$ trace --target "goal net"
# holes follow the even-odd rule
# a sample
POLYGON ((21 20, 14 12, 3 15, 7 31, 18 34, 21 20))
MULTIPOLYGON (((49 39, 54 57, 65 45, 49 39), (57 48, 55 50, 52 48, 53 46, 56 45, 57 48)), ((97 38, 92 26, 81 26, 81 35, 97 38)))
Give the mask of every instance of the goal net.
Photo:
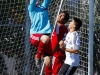
MULTIPOLYGON (((40 69, 37 69, 34 62, 34 57, 37 51, 37 48, 31 45, 29 39, 30 20, 29 17, 27 8, 28 4, 28 0, 0 0, 0 75, 39 75, 40 71, 40 69)), ((65 10, 67 10, 70 15, 70 19, 71 21, 72 17, 77 17, 81 19, 83 23, 83 25, 79 31, 79 33, 81 37, 80 57, 80 64, 77 70, 74 75, 88 75, 88 54, 89 29, 89 0, 62 0, 63 1, 63 5, 62 3, 61 7, 60 11, 65 10)), ((93 48, 94 53, 93 54, 94 58, 93 65, 94 66, 93 71, 94 74, 100 74, 100 36, 100 15, 100 0, 95 0, 94 7, 94 31, 94 44, 93 48)), ((59 7, 61 2, 61 0, 52 0, 51 1, 49 8, 49 13, 51 22, 54 26, 58 11, 59 7)), ((67 22, 66 26, 66 28, 68 24, 67 22)), ((39 0, 42 1, 44 0, 39 0)))

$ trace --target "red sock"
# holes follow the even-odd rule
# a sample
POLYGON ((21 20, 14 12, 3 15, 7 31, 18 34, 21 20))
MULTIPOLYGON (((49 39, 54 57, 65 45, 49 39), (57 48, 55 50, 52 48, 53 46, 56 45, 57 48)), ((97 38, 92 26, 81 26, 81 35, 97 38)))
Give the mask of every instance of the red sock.
POLYGON ((45 68, 44 72, 45 70, 45 75, 52 75, 52 66, 47 66, 46 64, 45 68))
POLYGON ((41 41, 40 42, 38 46, 38 50, 36 56, 36 58, 41 59, 41 55, 45 52, 43 50, 46 45, 46 44, 41 41))

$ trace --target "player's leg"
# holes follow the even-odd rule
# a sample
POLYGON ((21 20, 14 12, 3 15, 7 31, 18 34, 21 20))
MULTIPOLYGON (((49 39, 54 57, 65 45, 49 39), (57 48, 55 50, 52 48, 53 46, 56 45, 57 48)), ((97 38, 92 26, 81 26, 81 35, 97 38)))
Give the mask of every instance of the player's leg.
POLYGON ((41 60, 41 56, 44 52, 44 48, 45 48, 49 40, 49 36, 47 35, 42 35, 40 39, 40 41, 38 45, 38 51, 37 49, 36 59, 41 60))
POLYGON ((52 75, 57 75, 60 69, 64 62, 63 60, 57 57, 54 57, 53 55, 52 62, 52 75))
POLYGON ((78 67, 73 66, 68 75, 73 75, 75 72, 77 68, 78 67))
POLYGON ((77 67, 72 66, 64 63, 61 68, 58 74, 59 75, 65 75, 65 74, 69 75, 73 75, 77 68, 77 67))
POLYGON ((35 59, 37 67, 40 67, 41 65, 41 58, 44 53, 44 49, 45 49, 49 40, 49 35, 42 35, 40 38, 39 44, 38 45, 37 54, 35 55, 35 59))
POLYGON ((35 58, 35 62, 37 67, 40 67, 41 62, 40 58, 41 60, 41 56, 43 52, 43 48, 44 48, 46 44, 44 43, 47 43, 49 39, 49 36, 40 34, 31 34, 30 37, 30 41, 32 45, 38 47, 37 53, 35 58))
POLYGON ((47 56, 44 58, 45 64, 45 69, 44 67, 45 75, 52 75, 52 56, 47 56))
MULTIPOLYGON (((38 47, 38 46, 40 42, 40 36, 41 38, 42 34, 31 34, 30 37, 30 41, 32 45, 38 47)), ((35 60, 36 67, 40 68, 41 61, 35 60)))
POLYGON ((64 63, 59 71, 58 75, 65 75, 68 70, 70 66, 70 65, 64 63))
POLYGON ((44 72, 45 70, 45 75, 52 75, 52 48, 51 41, 49 41, 47 46, 46 47, 44 51, 45 51, 44 54, 45 56, 44 61, 45 61, 45 65, 44 72))

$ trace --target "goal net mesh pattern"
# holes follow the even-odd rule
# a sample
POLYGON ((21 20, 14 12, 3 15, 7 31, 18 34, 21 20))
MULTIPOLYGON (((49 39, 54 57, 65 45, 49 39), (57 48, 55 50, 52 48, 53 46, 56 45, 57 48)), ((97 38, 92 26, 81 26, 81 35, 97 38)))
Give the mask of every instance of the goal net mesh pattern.
MULTIPOLYGON (((27 8, 28 4, 26 3, 29 1, 25 0, 0 0, 0 75, 39 75, 40 71, 41 70, 36 68, 34 58, 37 51, 37 47, 35 47, 30 44, 29 37, 30 21, 27 8)), ((61 7, 61 11, 63 10, 67 10, 70 15, 70 21, 73 17, 77 17, 81 19, 83 23, 83 24, 80 30, 79 29, 79 34, 81 37, 80 57, 80 64, 77 70, 74 75, 88 75, 88 50, 89 32, 89 0, 62 0, 63 2, 62 6, 61 7)), ((100 14, 100 0, 95 0, 94 7, 94 31, 94 35, 93 58, 93 73, 99 75, 100 73, 100 35, 100 14)), ((49 10, 50 19, 52 24, 53 24, 54 26, 58 11, 61 1, 59 0, 51 0, 51 2, 48 10, 49 10)), ((69 23, 66 23, 66 28, 68 24, 69 23)))

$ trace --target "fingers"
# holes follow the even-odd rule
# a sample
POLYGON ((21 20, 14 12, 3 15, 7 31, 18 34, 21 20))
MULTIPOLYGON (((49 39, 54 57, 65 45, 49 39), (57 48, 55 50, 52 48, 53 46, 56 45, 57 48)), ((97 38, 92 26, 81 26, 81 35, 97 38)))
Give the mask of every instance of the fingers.
POLYGON ((64 43, 62 40, 59 42, 59 45, 65 44, 64 43))
POLYGON ((64 41, 61 40, 59 43, 59 48, 64 49, 64 41))

